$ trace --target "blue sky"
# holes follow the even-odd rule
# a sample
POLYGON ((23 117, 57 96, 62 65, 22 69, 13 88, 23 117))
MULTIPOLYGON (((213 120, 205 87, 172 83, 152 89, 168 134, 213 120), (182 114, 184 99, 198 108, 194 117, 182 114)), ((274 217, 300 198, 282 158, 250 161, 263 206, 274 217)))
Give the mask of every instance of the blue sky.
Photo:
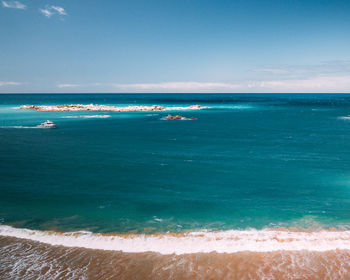
POLYGON ((350 92, 350 1, 328 1, 300 0, 296 1, 238 0, 225 1, 189 0, 143 0, 108 1, 76 0, 0 0, 0 93, 63 92, 253 92, 350 92))

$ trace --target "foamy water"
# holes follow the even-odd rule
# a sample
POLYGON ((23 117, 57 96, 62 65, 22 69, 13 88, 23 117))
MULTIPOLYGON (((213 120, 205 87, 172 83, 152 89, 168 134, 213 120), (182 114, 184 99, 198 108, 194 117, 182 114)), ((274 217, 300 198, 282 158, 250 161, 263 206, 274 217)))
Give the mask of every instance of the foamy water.
POLYGON ((349 279, 350 263, 350 252, 346 250, 329 251, 323 252, 306 251, 240 252, 232 254, 205 253, 178 255, 163 255, 156 253, 125 253, 118 251, 110 251, 58 246, 54 246, 34 241, 0 236, 0 279, 31 279, 35 280, 58 279, 153 279, 272 279, 349 279))
POLYGON ((337 118, 340 118, 338 119, 346 120, 350 120, 350 116, 342 116, 337 118))
POLYGON ((350 250, 324 250, 331 247, 348 247, 349 232, 295 232, 267 230, 242 232, 239 236, 233 232, 224 232, 210 233, 200 232, 177 235, 168 234, 156 236, 115 235, 107 236, 95 235, 86 232, 64 233, 44 232, 1 226, 0 243, 0 279, 31 279, 35 280, 58 279, 197 279, 338 279, 349 279, 350 271, 350 250), (274 245, 269 251, 248 251, 229 253, 207 252, 198 252, 182 254, 160 254, 156 252, 140 252, 147 249, 145 243, 150 247, 160 245, 169 247, 175 244, 183 251, 197 251, 199 241, 208 246, 218 248, 225 243, 231 247, 238 242, 252 245, 255 250, 263 243, 274 245), (296 245, 301 242, 311 250, 303 250, 300 246, 291 250, 277 250, 276 244, 284 243, 296 245), (120 249, 124 248, 134 248, 135 252, 131 254, 120 249), (14 235, 22 238, 10 237, 14 235), (104 248, 100 250, 95 248, 104 248))
POLYGON ((76 116, 65 116, 61 118, 74 118, 72 119, 79 118, 85 119, 96 118, 108 118, 112 116, 110 115, 80 115, 76 116))
POLYGON ((134 253, 149 252, 155 252, 163 254, 176 254, 207 253, 213 252, 224 253, 235 253, 244 251, 261 252, 306 250, 313 251, 325 251, 341 249, 350 250, 350 231, 313 231, 309 232, 265 229, 267 230, 250 230, 242 231, 236 230, 216 232, 208 232, 202 231, 177 234, 168 233, 164 234, 145 235, 139 234, 95 234, 83 231, 62 233, 15 228, 3 224, 0 228, 0 235, 4 236, 28 239, 54 245, 60 245, 68 247, 78 247, 94 249, 110 250, 134 253))
POLYGON ((48 128, 36 126, 0 126, 0 128, 18 129, 46 129, 48 128))

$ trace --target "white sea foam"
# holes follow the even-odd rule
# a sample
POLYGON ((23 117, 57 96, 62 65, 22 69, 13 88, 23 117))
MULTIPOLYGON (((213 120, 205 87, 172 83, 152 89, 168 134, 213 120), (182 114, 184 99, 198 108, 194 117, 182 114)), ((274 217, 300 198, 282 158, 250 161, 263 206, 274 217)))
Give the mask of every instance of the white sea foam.
POLYGON ((246 109, 252 109, 255 107, 248 105, 233 105, 232 108, 235 109, 243 110, 246 109))
POLYGON ((242 110, 247 110, 256 109, 258 108, 252 105, 246 104, 225 104, 221 105, 217 105, 212 108, 225 109, 242 110))
POLYGON ((37 129, 42 127, 32 126, 1 126, 0 128, 7 128, 22 129, 37 129))
POLYGON ((38 125, 36 126, 0 126, 0 128, 11 129, 49 129, 52 127, 46 127, 38 125))
POLYGON ((350 120, 350 116, 342 116, 337 118, 340 118, 338 119, 346 120, 350 120))
MULTIPOLYGON (((196 120, 196 118, 193 118, 183 117, 179 119, 176 120, 179 121, 183 121, 196 120)), ((160 118, 160 120, 170 120, 166 117, 168 116, 163 116, 165 117, 160 118)))
POLYGON ((108 118, 112 116, 110 115, 81 115, 77 116, 65 116, 61 118, 81 118, 85 119, 92 118, 108 118))
POLYGON ((327 231, 299 232, 267 229, 265 230, 245 230, 243 231, 235 230, 216 232, 210 232, 202 231, 179 234, 139 235, 108 235, 94 234, 90 232, 80 232, 58 233, 15 228, 1 224, 0 229, 0 235, 28 239, 54 245, 60 245, 68 247, 77 247, 128 252, 157 252, 163 254, 170 254, 207 253, 215 251, 219 253, 233 253, 242 251, 265 252, 284 250, 293 251, 297 250, 322 251, 341 249, 345 249, 350 250, 350 231, 327 231))

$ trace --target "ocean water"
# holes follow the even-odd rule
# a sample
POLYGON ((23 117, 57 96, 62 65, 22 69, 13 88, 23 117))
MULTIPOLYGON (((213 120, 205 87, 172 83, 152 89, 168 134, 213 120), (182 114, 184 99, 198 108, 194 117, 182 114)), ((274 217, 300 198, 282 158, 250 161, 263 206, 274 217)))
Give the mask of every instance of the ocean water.
MULTIPOLYGON (((30 242, 42 242, 46 244, 90 248, 80 254, 96 257, 90 250, 102 249, 130 253, 157 252, 163 254, 191 254, 181 259, 172 260, 174 266, 193 264, 195 254, 217 252, 201 261, 214 268, 222 254, 236 253, 226 260, 236 263, 248 258, 261 260, 262 266, 250 275, 262 275, 264 267, 275 276, 291 275, 291 268, 312 257, 308 267, 300 266, 298 271, 315 271, 311 263, 324 268, 325 256, 318 252, 330 253, 334 266, 329 271, 317 270, 319 275, 333 279, 349 274, 344 265, 350 258, 350 134, 350 95, 278 94, 265 95, 235 94, 70 94, 55 95, 37 94, 10 95, 2 94, 0 98, 0 233, 0 249, 4 257, 8 253, 7 263, 0 261, 0 275, 10 275, 25 258, 23 254, 30 251, 20 246, 32 246, 30 242), (20 105, 78 104, 142 105, 185 106, 198 104, 211 107, 203 110, 170 111, 196 120, 168 121, 163 118, 170 112, 42 112, 18 109, 20 105), (282 274, 274 274, 265 267, 273 258, 287 260, 282 274), (57 129, 30 129, 48 119, 57 124, 57 129), (294 258, 287 259, 286 251, 298 250, 294 258), (246 256, 236 255, 247 251, 265 255, 246 256), (345 250, 335 261, 335 249, 345 250), (13 254, 19 255, 18 263, 10 259, 13 254), (102 119, 95 115, 107 115, 102 119), (19 242, 25 238, 29 243, 19 242)), ((164 257, 164 265, 171 273, 159 279, 177 275, 169 265, 170 260, 164 257)), ((128 266, 131 259, 144 260, 144 256, 122 255, 128 266)), ((37 245, 36 250, 50 252, 55 249, 37 245)), ((148 255, 149 259, 159 263, 158 255, 148 255)), ((77 274, 92 270, 84 267, 77 274)), ((127 269, 122 269, 118 273, 126 273, 127 269)), ((66 274, 67 280, 75 276, 66 274)), ((215 268, 216 278, 220 276, 215 268)))
POLYGON ((350 120, 343 118, 350 114, 350 96, 343 95, 175 95, 0 95, 0 218, 2 223, 33 229, 66 231, 73 230, 87 230, 95 232, 159 232, 208 229, 215 230, 285 227, 347 227, 350 221, 350 120), (96 115, 96 112, 43 112, 15 109, 22 104, 77 104, 91 104, 125 105, 134 104, 180 106, 198 104, 210 106, 210 109, 179 112, 184 116, 198 118, 191 121, 165 121, 161 119, 169 112, 108 112, 109 118, 66 118, 71 116, 96 115), (58 124, 58 129, 21 129, 39 124, 48 119, 58 124))

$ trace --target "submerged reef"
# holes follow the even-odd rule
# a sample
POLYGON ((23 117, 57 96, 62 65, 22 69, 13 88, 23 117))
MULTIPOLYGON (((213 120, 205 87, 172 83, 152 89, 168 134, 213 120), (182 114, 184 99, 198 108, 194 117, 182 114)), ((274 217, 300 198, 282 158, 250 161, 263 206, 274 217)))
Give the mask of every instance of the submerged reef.
POLYGON ((62 105, 44 106, 28 105, 24 105, 20 106, 20 109, 32 109, 38 111, 107 111, 120 112, 143 111, 155 111, 178 110, 196 110, 210 108, 206 106, 197 105, 193 105, 185 107, 165 107, 157 105, 145 106, 126 106, 122 107, 103 105, 91 104, 87 105, 79 104, 70 104, 68 105, 62 105))

